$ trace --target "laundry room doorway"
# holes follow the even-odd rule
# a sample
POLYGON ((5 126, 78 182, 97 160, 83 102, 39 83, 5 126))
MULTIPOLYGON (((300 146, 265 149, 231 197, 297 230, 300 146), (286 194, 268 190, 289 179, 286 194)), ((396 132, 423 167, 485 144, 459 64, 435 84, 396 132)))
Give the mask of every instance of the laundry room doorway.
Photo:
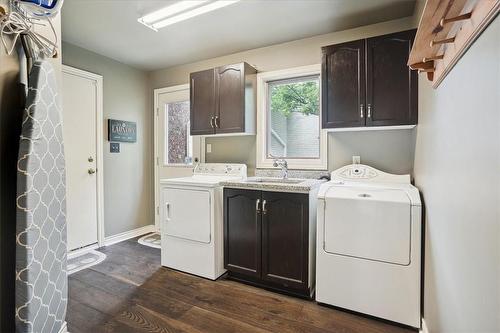
POLYGON ((160 232, 159 211, 159 183, 163 179, 191 176, 194 168, 198 162, 204 162, 204 137, 200 136, 192 136, 190 132, 190 91, 189 84, 185 84, 154 90, 154 132, 155 194, 155 222, 156 230, 160 232))

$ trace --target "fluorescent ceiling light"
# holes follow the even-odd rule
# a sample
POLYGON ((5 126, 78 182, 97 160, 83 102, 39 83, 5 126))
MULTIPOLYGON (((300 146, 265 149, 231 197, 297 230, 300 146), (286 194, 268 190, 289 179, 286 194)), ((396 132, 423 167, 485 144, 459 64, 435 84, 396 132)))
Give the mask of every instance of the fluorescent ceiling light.
POLYGON ((159 29, 197 16, 203 14, 225 7, 240 1, 241 0, 217 0, 213 1, 205 0, 183 0, 139 18, 137 21, 156 31, 159 29))
POLYGON ((191 8, 202 5, 202 4, 207 2, 209 0, 187 0, 183 1, 180 1, 151 13, 140 18, 139 21, 144 24, 150 25, 158 21, 184 11, 191 8))

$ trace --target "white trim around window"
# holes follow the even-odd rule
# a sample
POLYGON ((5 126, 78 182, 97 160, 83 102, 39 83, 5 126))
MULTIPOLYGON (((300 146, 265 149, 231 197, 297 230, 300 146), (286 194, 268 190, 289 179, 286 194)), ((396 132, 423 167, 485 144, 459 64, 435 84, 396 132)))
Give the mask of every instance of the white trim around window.
MULTIPOLYGON (((268 88, 268 83, 273 81, 297 78, 317 75, 321 75, 321 64, 312 65, 275 71, 259 73, 257 76, 257 148, 256 146, 257 155, 256 164, 257 168, 273 168, 273 159, 267 157, 267 144, 269 120, 267 113, 267 108, 268 98, 267 94, 268 88)), ((319 123, 320 129, 320 149, 319 158, 306 158, 302 159, 294 158, 284 158, 287 160, 289 169, 319 170, 327 170, 327 131, 321 128, 321 76, 320 78, 320 119, 319 123)))

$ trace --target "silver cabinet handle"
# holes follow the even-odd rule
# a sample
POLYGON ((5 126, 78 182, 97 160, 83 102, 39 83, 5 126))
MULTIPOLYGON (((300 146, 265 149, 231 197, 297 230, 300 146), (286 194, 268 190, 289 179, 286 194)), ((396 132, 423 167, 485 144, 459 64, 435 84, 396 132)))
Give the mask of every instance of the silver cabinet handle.
POLYGON ((259 213, 260 213, 260 199, 257 199, 256 202, 256 212, 259 213))
POLYGON ((364 104, 360 104, 360 118, 363 118, 364 116, 364 104))
POLYGON ((266 214, 267 213, 266 204, 267 204, 266 200, 263 200, 262 206, 262 210, 263 214, 266 214))
POLYGON ((367 107, 367 112, 368 110, 367 117, 370 118, 371 118, 371 114, 372 108, 371 104, 368 104, 367 107))
POLYGON ((214 127, 214 116, 212 116, 210 121, 210 125, 213 129, 214 127))
POLYGON ((214 123, 216 128, 219 128, 220 124, 219 117, 217 116, 215 116, 215 120, 214 123))

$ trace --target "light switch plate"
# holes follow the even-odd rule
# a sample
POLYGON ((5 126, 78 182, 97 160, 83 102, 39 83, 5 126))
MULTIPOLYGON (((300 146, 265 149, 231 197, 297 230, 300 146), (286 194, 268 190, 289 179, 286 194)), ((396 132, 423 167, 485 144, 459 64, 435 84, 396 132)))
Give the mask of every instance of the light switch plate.
POLYGON ((110 145, 110 153, 120 153, 120 143, 115 142, 111 142, 110 145))
POLYGON ((210 153, 212 152, 212 148, 211 144, 206 144, 206 153, 210 153))

